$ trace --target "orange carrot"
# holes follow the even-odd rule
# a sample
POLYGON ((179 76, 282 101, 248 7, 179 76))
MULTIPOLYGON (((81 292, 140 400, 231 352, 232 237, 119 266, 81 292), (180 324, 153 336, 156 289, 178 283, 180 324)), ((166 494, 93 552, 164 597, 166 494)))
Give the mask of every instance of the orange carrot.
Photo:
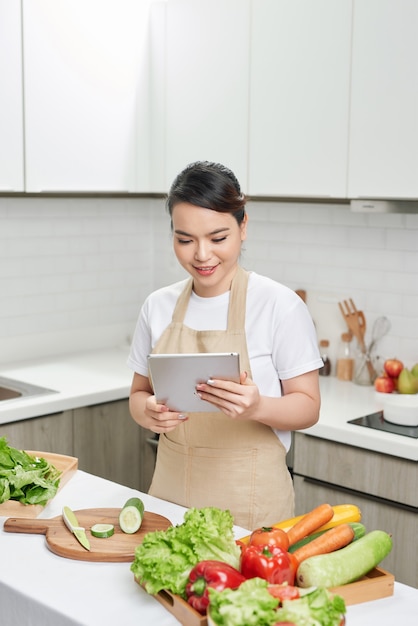
POLYGON ((344 547, 353 541, 355 534, 353 528, 348 524, 344 523, 328 530, 315 539, 294 551, 293 555, 299 564, 308 558, 317 555, 329 553, 344 547))
POLYGON ((292 545, 318 529, 323 525, 330 521, 334 514, 333 508, 328 504, 322 504, 317 507, 305 515, 293 526, 288 531, 289 545, 292 545))

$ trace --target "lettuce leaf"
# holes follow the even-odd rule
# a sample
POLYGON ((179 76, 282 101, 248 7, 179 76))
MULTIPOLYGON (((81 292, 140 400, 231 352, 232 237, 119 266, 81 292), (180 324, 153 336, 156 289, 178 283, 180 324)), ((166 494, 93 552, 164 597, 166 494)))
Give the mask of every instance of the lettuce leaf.
POLYGON ((268 584, 266 580, 259 578, 253 578, 243 582, 236 590, 226 589, 220 592, 209 587, 210 611, 210 616, 217 626, 272 626, 278 621, 276 608, 279 604, 279 600, 271 595, 267 590, 268 584))
POLYGON ((184 514, 184 523, 169 528, 165 531, 156 531, 147 533, 144 537, 142 543, 135 549, 135 558, 130 569, 149 594, 155 594, 164 589, 176 594, 183 596, 190 571, 199 561, 213 559, 228 563, 234 567, 239 569, 240 550, 235 541, 233 530, 233 518, 230 512, 213 507, 200 508, 191 508, 184 514))
POLYGON ((318 588, 296 600, 287 600, 283 602, 283 606, 277 612, 277 621, 287 621, 292 622, 298 626, 339 626, 346 609, 344 599, 340 596, 331 594, 324 588, 318 588))
POLYGON ((279 604, 279 600, 273 597, 267 590, 268 583, 259 577, 245 581, 237 590, 227 589, 219 592, 209 588, 210 608, 210 615, 216 626, 273 626, 282 622, 289 622, 298 626, 339 626, 345 611, 345 602, 341 596, 331 594, 324 588, 314 588, 299 598, 292 600, 284 600, 281 608, 276 608, 279 604))

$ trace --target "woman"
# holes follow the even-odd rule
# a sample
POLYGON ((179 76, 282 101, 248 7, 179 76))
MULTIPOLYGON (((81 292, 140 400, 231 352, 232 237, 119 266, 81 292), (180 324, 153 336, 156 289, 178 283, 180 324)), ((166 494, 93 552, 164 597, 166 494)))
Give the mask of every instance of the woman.
POLYGON ((191 277, 151 293, 143 305, 136 328, 128 363, 134 372, 130 398, 130 408, 133 419, 142 426, 160 435, 156 467, 149 494, 189 507, 215 506, 231 510, 236 524, 250 529, 271 524, 294 515, 294 495, 292 481, 286 465, 286 454, 290 444, 290 431, 309 427, 318 420, 320 401, 318 369, 322 366, 314 326, 305 304, 292 290, 266 277, 244 270, 239 263, 242 242, 246 239, 248 218, 245 208, 246 199, 233 173, 221 164, 198 162, 190 165, 176 177, 168 196, 167 206, 171 219, 174 250, 179 262, 191 277), (156 402, 148 376, 146 356, 150 353, 239 352, 241 370, 240 383, 218 380, 196 386, 201 398, 214 404, 220 411, 184 415, 156 402))

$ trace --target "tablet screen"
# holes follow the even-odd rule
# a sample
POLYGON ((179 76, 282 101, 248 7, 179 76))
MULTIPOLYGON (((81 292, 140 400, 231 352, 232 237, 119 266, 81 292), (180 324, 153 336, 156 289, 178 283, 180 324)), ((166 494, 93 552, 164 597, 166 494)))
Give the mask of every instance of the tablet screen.
POLYGON ((209 378, 231 380, 239 382, 239 353, 198 353, 196 354, 149 354, 148 359, 149 373, 154 392, 158 402, 166 404, 171 410, 183 412, 211 412, 220 411, 214 405, 199 398, 195 388, 198 383, 206 382, 209 378))

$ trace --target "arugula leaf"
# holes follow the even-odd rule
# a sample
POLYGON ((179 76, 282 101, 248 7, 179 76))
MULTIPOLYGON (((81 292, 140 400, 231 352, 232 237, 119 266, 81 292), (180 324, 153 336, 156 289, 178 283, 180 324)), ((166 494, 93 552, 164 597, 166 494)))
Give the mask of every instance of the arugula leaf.
POLYGON ((0 437, 0 504, 8 500, 16 500, 24 504, 35 504, 44 505, 55 496, 59 486, 61 473, 45 459, 34 457, 23 451, 9 446, 5 437, 0 437))

